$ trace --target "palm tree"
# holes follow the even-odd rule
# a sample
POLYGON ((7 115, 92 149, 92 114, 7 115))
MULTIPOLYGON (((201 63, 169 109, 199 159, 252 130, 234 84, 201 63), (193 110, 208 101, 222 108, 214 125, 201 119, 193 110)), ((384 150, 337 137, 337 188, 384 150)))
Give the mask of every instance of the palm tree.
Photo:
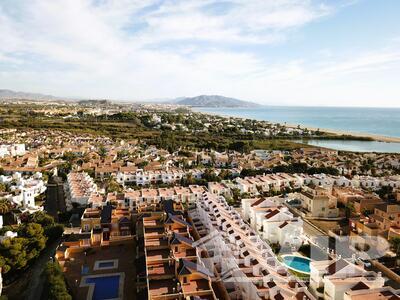
POLYGON ((4 214, 8 213, 11 209, 12 207, 10 202, 6 199, 0 199, 0 214, 4 214))

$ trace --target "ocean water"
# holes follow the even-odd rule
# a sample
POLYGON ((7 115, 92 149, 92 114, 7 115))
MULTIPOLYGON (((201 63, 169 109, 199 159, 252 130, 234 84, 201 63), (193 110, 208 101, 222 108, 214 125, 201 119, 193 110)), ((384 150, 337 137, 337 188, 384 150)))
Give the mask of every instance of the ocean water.
POLYGON ((296 142, 304 143, 315 146, 339 150, 357 152, 368 152, 391 153, 400 153, 400 143, 393 143, 374 141, 362 141, 340 140, 323 140, 312 139, 305 141, 299 140, 296 142))
POLYGON ((275 106, 268 106, 259 108, 195 108, 195 110, 208 113, 212 113, 220 115, 231 116, 253 119, 262 120, 279 123, 298 124, 317 128, 339 130, 360 133, 366 133, 394 137, 400 137, 400 108, 357 108, 351 107, 347 108, 343 107, 297 107, 275 106))
MULTIPOLYGON (((297 107, 275 106, 268 106, 259 108, 195 108, 196 111, 221 115, 269 121, 276 123, 307 126, 323 129, 330 129, 354 133, 363 133, 393 137, 400 137, 400 108, 357 108, 351 107, 347 108, 343 107, 297 107)), ((400 143, 390 143, 370 141, 317 140, 309 140, 308 144, 339 150, 365 152, 375 152, 400 153, 400 143)))

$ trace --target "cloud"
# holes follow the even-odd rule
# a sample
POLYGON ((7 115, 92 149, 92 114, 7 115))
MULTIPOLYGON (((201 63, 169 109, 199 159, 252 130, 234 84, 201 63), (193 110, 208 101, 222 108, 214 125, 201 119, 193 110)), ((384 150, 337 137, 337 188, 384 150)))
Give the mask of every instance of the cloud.
MULTIPOLYGON (((171 97, 209 93, 215 93, 263 102, 285 101, 289 104, 293 96, 304 99, 307 94, 306 87, 314 86, 319 81, 322 86, 334 86, 338 75, 356 72, 371 72, 398 60, 398 52, 385 49, 352 57, 338 57, 329 49, 318 49, 319 60, 313 61, 307 57, 273 60, 263 51, 289 40, 304 26, 331 16, 343 7, 343 3, 336 6, 328 5, 322 1, 300 0, 255 0, 251 1, 183 0, 92 0, 71 1, 67 0, 55 0, 9 1, 5 0, 0 3, 0 86, 7 88, 69 96, 133 99, 171 97)), ((320 94, 308 91, 316 99, 320 94)))

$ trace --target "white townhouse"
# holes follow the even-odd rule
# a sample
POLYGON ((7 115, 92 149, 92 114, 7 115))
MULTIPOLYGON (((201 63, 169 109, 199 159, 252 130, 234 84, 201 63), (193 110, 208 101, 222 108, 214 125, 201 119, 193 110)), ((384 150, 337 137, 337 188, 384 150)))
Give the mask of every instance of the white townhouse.
POLYGON ((68 174, 66 184, 65 182, 64 189, 66 194, 67 206, 68 208, 72 208, 72 203, 77 203, 80 205, 87 205, 89 199, 93 193, 97 193, 98 189, 91 176, 90 176, 85 172, 77 173, 79 172, 72 172, 68 174))
POLYGON ((280 199, 276 197, 271 197, 273 198, 261 199, 251 204, 249 214, 250 225, 265 239, 272 243, 279 243, 280 245, 293 246, 297 247, 301 245, 302 241, 301 237, 303 232, 303 223, 302 219, 298 217, 294 217, 287 207, 281 205, 277 206, 278 202, 280 199))
POLYGON ((0 145, 0 158, 2 158, 6 156, 10 156, 14 157, 15 156, 22 156, 26 153, 25 144, 14 144, 8 145, 2 144, 4 145, 0 145))
POLYGON ((303 283, 290 276, 286 268, 279 261, 268 244, 260 238, 254 230, 244 222, 237 211, 228 205, 223 197, 205 192, 203 198, 197 201, 195 209, 188 211, 201 238, 197 242, 209 252, 207 263, 211 268, 215 267, 228 291, 230 299, 254 299, 258 300, 267 299, 315 299, 303 283))
POLYGON ((141 186, 158 183, 160 182, 168 184, 179 182, 181 179, 186 177, 190 173, 193 178, 199 179, 202 177, 203 171, 201 170, 195 170, 185 171, 178 169, 149 171, 145 171, 139 168, 136 172, 117 172, 116 177, 117 182, 122 185, 129 184, 133 184, 141 186))
POLYGON ((351 262, 340 258, 333 261, 312 261, 310 264, 310 288, 319 296, 329 300, 344 299, 344 293, 350 290, 377 288, 383 287, 385 281, 380 273, 366 271, 361 267, 351 262))

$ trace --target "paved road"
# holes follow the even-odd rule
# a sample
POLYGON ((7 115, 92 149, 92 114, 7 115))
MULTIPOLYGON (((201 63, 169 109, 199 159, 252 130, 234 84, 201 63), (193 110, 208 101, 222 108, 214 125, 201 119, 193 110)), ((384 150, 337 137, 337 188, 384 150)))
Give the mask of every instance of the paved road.
POLYGON ((42 299, 41 298, 42 293, 44 284, 46 280, 44 272, 45 267, 50 258, 50 257, 54 257, 56 249, 61 240, 57 240, 48 246, 47 247, 42 254, 35 263, 32 268, 31 273, 35 276, 32 276, 28 286, 24 293, 23 299, 32 300, 42 299))

